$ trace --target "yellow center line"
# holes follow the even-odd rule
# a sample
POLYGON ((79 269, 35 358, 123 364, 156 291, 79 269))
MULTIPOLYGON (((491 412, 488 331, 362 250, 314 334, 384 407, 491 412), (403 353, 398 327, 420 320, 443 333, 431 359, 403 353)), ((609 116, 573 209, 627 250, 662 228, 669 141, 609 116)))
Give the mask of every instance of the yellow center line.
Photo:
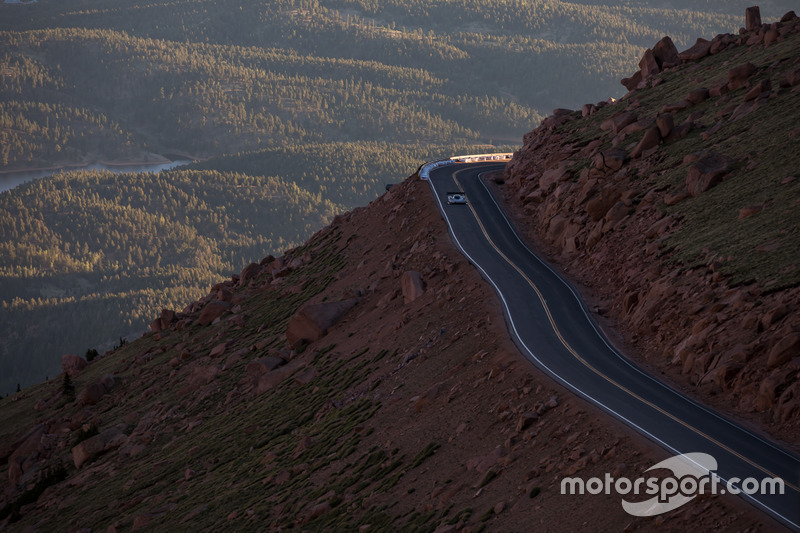
MULTIPOLYGON (((574 350, 563 337, 540 290, 524 271, 501 251, 491 238, 477 213, 473 207, 469 198, 465 195, 468 206, 479 225, 483 234, 489 243, 502 258, 520 274, 536 293, 544 309, 553 330, 562 344, 578 361, 611 384, 647 405, 732 454, 773 478, 780 478, 775 474, 761 466, 705 433, 637 394, 614 380, 594 367, 574 350)), ((464 169, 454 173, 452 177, 459 190, 464 190, 458 180, 457 175, 469 169, 464 169)), ((800 489, 784 479, 784 484, 797 491, 800 489)))

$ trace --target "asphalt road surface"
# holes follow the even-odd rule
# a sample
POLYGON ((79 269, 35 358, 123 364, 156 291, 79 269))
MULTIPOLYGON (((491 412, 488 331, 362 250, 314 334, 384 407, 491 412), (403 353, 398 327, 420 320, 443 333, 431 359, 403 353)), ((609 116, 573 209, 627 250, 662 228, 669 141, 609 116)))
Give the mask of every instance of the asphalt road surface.
POLYGON ((482 173, 505 168, 505 163, 467 163, 441 167, 430 173, 430 185, 455 243, 494 288, 502 302, 508 327, 515 343, 530 361, 566 387, 632 427, 674 454, 705 453, 716 459, 717 468, 706 466, 722 479, 721 490, 740 489, 753 490, 756 485, 741 483, 747 479, 782 478, 785 487, 784 494, 740 494, 747 500, 791 529, 800 530, 800 458, 786 450, 682 395, 645 373, 617 352, 606 339, 575 290, 524 244, 490 192, 479 177, 482 173), (447 192, 464 191, 468 205, 447 205, 447 192))

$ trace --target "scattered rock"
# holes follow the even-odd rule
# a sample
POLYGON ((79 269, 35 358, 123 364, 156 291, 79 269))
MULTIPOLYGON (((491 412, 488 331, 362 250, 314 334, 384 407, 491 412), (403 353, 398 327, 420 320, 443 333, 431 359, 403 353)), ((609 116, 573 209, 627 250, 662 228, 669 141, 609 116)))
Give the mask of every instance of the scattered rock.
POLYGON ((46 433, 46 424, 39 424, 30 429, 27 433, 10 447, 12 451, 8 457, 9 471, 9 481, 12 485, 17 484, 28 469, 26 459, 38 456, 41 442, 46 433))
POLYGON ((587 202, 586 207, 587 212, 593 221, 598 221, 604 218, 608 212, 617 202, 621 195, 619 190, 612 186, 602 190, 600 194, 595 196, 587 202))
POLYGON ((220 369, 215 365, 199 365, 191 368, 190 374, 187 380, 188 390, 196 390, 203 386, 208 384, 216 378, 220 374, 220 369))
POLYGON ((330 328, 342 319, 346 313, 358 303, 358 299, 350 299, 337 302, 329 302, 317 304, 308 304, 302 307, 289 321, 287 328, 286 336, 290 346, 295 349, 305 342, 313 342, 325 336, 330 328))
POLYGON ((122 432, 126 425, 122 424, 108 429, 83 441, 72 448, 73 460, 76 468, 80 469, 84 464, 105 452, 118 447, 125 443, 128 437, 122 432))
POLYGON ((638 158, 645 152, 658 146, 661 141, 661 135, 658 127, 651 127, 645 134, 642 139, 637 145, 631 153, 631 158, 638 158))
POLYGON ((276 355, 269 355, 250 362, 246 367, 246 371, 249 376, 255 379, 266 373, 276 369, 286 364, 286 360, 276 355))
POLYGON ((777 41, 780 35, 776 29, 769 29, 764 35, 763 42, 765 46, 769 46, 777 41))
POLYGON ((224 354, 227 348, 228 344, 226 341, 215 346, 209 353, 209 357, 213 358, 218 357, 224 354))
POLYGON ((256 263, 251 263, 241 271, 240 276, 240 284, 244 285, 244 284, 255 277, 260 274, 264 267, 260 264, 256 263))
POLYGON ((766 93, 767 95, 771 90, 771 84, 770 80, 766 79, 767 80, 762 80, 757 83, 745 94, 744 101, 746 102, 754 100, 760 97, 766 93))
POLYGON ((727 79, 722 81, 718 82, 713 85, 709 88, 709 96, 715 98, 716 98, 728 93, 730 90, 727 79))
POLYGON ((706 39, 698 38, 696 42, 692 47, 685 51, 680 53, 679 57, 681 60, 686 62, 699 60, 709 55, 712 47, 712 43, 706 39))
MULTIPOLYGON (((771 325, 776 323, 788 314, 788 310, 787 306, 781 303, 779 304, 764 315, 761 320, 761 325, 763 330, 767 330, 771 325)), ((797 354, 800 356, 800 353, 797 354)))
POLYGON ((638 116, 636 112, 632 111, 624 111, 613 116, 602 123, 600 128, 604 131, 612 131, 615 135, 621 131, 622 129, 638 120, 638 116))
POLYGON ((692 197, 692 195, 689 191, 685 189, 680 190, 675 192, 668 195, 664 198, 664 202, 667 206, 671 206, 675 205, 688 198, 692 197))
POLYGON ((599 170, 614 171, 618 170, 623 166, 628 154, 624 149, 613 148, 612 149, 601 151, 596 154, 593 161, 593 167, 599 170))
POLYGON ((106 388, 101 382, 93 382, 86 386, 80 394, 78 400, 84 405, 94 405, 100 402, 106 394, 106 388))
POLYGON ((761 212, 763 208, 760 204, 755 206, 749 206, 741 208, 739 212, 738 219, 741 220, 757 214, 761 212))
POLYGON ((425 290, 423 284, 420 273, 416 271, 405 271, 401 277, 401 288, 404 299, 404 303, 407 304, 411 303, 424 294, 425 290))
POLYGON ((642 72, 637 70, 634 75, 628 78, 624 78, 619 82, 624 86, 625 86, 628 91, 632 91, 636 89, 643 80, 642 72))
POLYGON ((698 196, 721 182, 725 176, 731 172, 733 163, 732 159, 721 154, 711 153, 704 156, 690 167, 687 176, 686 183, 687 189, 692 196, 698 196))
POLYGON ((787 72, 782 78, 780 82, 780 87, 784 88, 788 88, 800 85, 800 68, 792 71, 787 72))
POLYGON ((709 89, 705 88, 699 88, 693 90, 689 92, 685 98, 685 100, 694 105, 698 105, 708 99, 710 95, 709 89))
POLYGON ((207 326, 227 311, 229 310, 231 304, 219 300, 215 300, 207 304, 202 310, 197 320, 198 324, 202 326, 207 326))
POLYGON ((748 62, 731 69, 727 74, 728 82, 728 86, 731 91, 735 90, 745 85, 748 79, 754 75, 757 71, 757 68, 752 63, 748 62))
POLYGON ((784 364, 791 360, 792 358, 800 356, 800 336, 795 332, 784 333, 784 335, 773 347, 770 351, 767 362, 767 367, 770 369, 775 368, 784 364))
POLYGON ((661 113, 656 119, 656 125, 662 138, 665 138, 670 135, 674 126, 674 119, 672 113, 661 113))

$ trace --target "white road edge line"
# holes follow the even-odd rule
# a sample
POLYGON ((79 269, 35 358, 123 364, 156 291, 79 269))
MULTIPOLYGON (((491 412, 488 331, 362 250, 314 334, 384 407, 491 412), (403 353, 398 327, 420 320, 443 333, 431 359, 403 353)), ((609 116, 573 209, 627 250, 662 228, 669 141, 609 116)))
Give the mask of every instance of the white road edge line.
MULTIPOLYGON (((533 353, 531 349, 523 342, 518 332, 505 297, 497 285, 480 264, 475 261, 464 249, 457 237, 431 178, 424 180, 428 182, 439 207, 440 213, 447 223, 451 237, 463 255, 481 272, 483 277, 492 285, 503 303, 505 313, 517 345, 524 347, 530 358, 557 380, 577 394, 606 411, 656 442, 667 450, 677 454, 683 453, 657 437, 627 418, 581 390, 553 371, 533 353)), ((795 528, 800 530, 800 525, 793 522, 773 509, 749 495, 743 492, 739 494, 752 501, 754 505, 770 512, 773 516, 778 517, 795 528)), ((728 482, 725 478, 720 477, 723 481, 728 482)))
POLYGON ((800 459, 769 441, 713 411, 643 371, 622 355, 611 345, 604 335, 598 328, 585 305, 574 288, 547 263, 539 258, 524 242, 503 210, 494 195, 482 180, 480 182, 515 236, 525 250, 529 254, 537 261, 553 273, 560 282, 569 289, 592 327, 603 342, 620 360, 637 372, 662 388, 679 396, 709 414, 742 432, 747 434, 800 464, 800 459))

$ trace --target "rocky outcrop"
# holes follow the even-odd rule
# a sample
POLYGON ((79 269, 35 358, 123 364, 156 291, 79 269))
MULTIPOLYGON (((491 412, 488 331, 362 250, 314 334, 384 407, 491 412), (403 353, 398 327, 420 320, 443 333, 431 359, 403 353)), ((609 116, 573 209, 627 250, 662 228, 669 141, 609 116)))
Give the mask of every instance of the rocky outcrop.
POLYGON ((745 21, 745 28, 747 32, 757 32, 761 30, 762 24, 760 12, 760 8, 756 6, 746 8, 745 21))
MULTIPOLYGON (((746 118, 748 127, 776 134, 774 124, 798 113, 790 97, 800 85, 799 58, 790 55, 800 39, 800 21, 787 14, 783 21, 765 25, 755 21, 740 34, 722 34, 709 41, 701 39, 689 50, 678 54, 681 65, 667 66, 664 41, 645 54, 633 79, 640 80, 622 100, 602 106, 585 105, 582 117, 558 127, 540 127, 526 135, 523 147, 512 158, 498 188, 537 241, 571 275, 594 291, 596 311, 629 333, 626 339, 647 361, 720 408, 765 424, 800 418, 800 387, 795 387, 800 354, 797 342, 800 320, 800 288, 773 288, 779 278, 794 270, 791 264, 771 279, 728 279, 735 265, 770 262, 769 254, 784 253, 790 228, 773 219, 773 198, 785 198, 795 175, 783 165, 776 175, 773 162, 789 160, 774 154, 763 160, 768 150, 762 138, 749 139, 736 122, 746 118), (735 242, 748 232, 766 232, 762 240, 749 234, 753 243, 724 254, 709 245, 681 265, 673 248, 676 236, 702 249, 684 227, 684 213, 703 219, 706 226, 725 225, 715 236, 729 234, 735 242), (755 179, 759 180, 758 199, 738 194, 755 179), (784 47, 765 60, 765 49, 783 43, 784 47), (726 54, 705 68, 704 57, 726 54), (753 171, 768 163, 770 170, 756 176, 753 171), (677 87, 683 87, 680 101, 672 101, 677 87), (663 92, 671 101, 661 102, 654 96, 663 92), (722 135, 738 135, 735 143, 722 135)), ((785 134, 800 137, 800 129, 785 134)))
POLYGON ((10 484, 17 484, 23 476, 23 474, 32 468, 39 456, 41 449, 41 443, 42 439, 46 433, 46 425, 42 424, 38 424, 29 430, 24 436, 11 446, 12 452, 8 458, 8 476, 10 484))
POLYGON ((669 69, 679 65, 681 62, 681 58, 678 53, 677 49, 669 36, 665 36, 651 49, 647 49, 639 63, 639 70, 632 77, 623 79, 622 84, 630 91, 646 86, 651 77, 661 72, 665 69, 669 69))

